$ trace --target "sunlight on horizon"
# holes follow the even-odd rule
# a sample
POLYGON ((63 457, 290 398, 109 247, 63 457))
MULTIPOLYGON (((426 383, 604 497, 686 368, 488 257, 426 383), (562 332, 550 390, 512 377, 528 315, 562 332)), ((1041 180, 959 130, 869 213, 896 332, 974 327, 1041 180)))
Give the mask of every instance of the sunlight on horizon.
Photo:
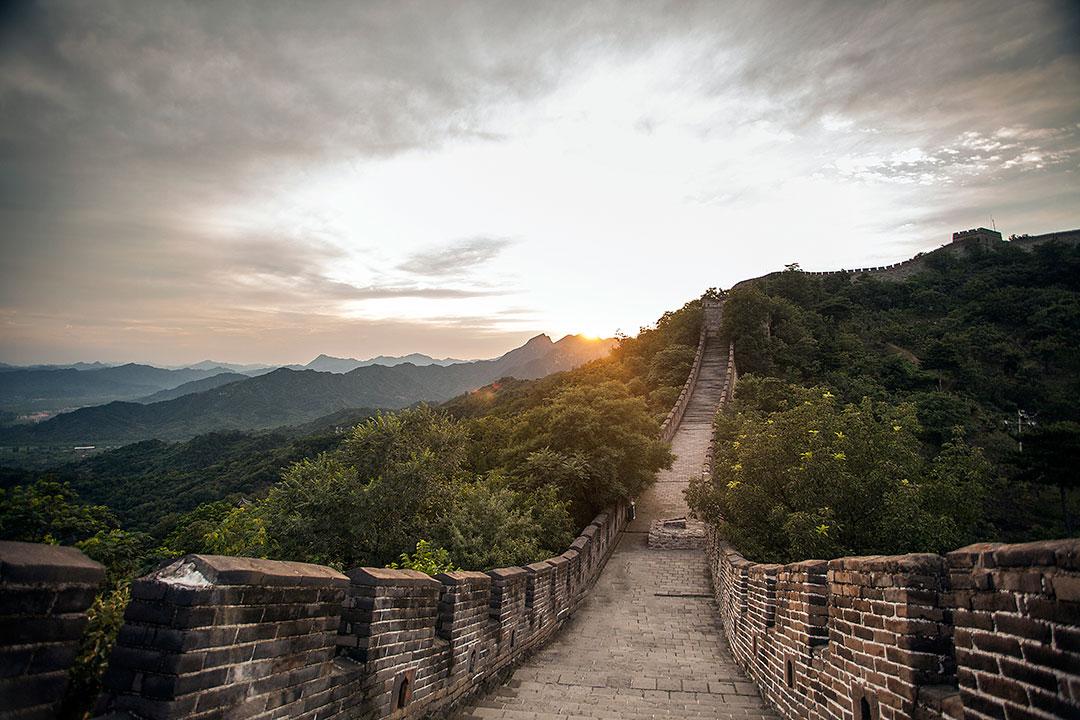
POLYGON ((1079 226, 1080 96, 1080 67, 1055 6, 996 4, 972 13, 961 6, 928 5, 917 12, 886 5, 857 17, 839 6, 746 5, 737 11, 693 2, 662 12, 643 4, 615 15, 587 2, 562 15, 527 6, 476 15, 450 3, 414 17, 362 5, 331 13, 310 12, 300 25, 284 10, 255 29, 246 15, 208 7, 177 18, 110 9, 47 16, 31 34, 11 37, 0 87, 10 128, 7 146, 27 149, 11 159, 0 221, 8 229, 0 307, 4 361, 196 361, 212 355, 240 362, 303 362, 319 354, 362 356, 422 352, 434 356, 491 357, 536 334, 632 334, 711 287, 723 287, 797 263, 809 271, 886 264, 941 246, 956 229, 995 224, 1008 233, 1039 233, 1079 226), (141 38, 182 28, 174 45, 159 48, 141 38), (256 42, 263 32, 283 33, 294 41, 281 46, 256 42), (222 74, 223 63, 247 81, 238 86, 222 74), (467 30, 491 22, 490 33, 467 30))

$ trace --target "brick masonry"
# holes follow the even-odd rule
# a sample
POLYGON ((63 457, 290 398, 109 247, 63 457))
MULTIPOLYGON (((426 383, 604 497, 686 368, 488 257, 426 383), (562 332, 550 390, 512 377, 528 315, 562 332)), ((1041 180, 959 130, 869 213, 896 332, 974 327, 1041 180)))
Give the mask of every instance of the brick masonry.
POLYGON ((878 718, 1080 718, 1080 539, 1049 541, 1017 545, 974 545, 942 556, 923 554, 842 558, 771 566, 748 561, 709 530, 709 565, 726 635, 735 659, 759 686, 765 698, 789 718, 851 719, 878 718))
POLYGON ((136 581, 121 633, 111 658, 97 712, 162 720, 177 718, 413 718, 444 710, 502 674, 558 631, 588 594, 627 524, 625 504, 597 516, 566 554, 524 567, 502 568, 486 572, 455 572, 433 577, 411 570, 358 568, 343 574, 319 565, 217 556, 190 555, 136 581))
POLYGON ((74 548, 15 542, 0 542, 0 718, 25 720, 56 717, 68 683, 68 672, 76 656, 80 638, 87 622, 87 611, 105 577, 104 568, 74 548))

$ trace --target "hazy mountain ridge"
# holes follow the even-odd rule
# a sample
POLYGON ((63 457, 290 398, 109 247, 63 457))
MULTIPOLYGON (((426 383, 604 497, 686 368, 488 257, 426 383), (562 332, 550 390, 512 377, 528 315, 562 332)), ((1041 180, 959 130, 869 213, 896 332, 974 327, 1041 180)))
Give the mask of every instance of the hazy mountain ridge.
POLYGON ((166 369, 133 363, 123 365, 90 369, 62 368, 38 369, 10 369, 0 373, 0 408, 15 410, 54 410, 77 405, 85 405, 116 399, 132 400, 226 372, 223 368, 199 369, 166 369))
POLYGON ((14 370, 60 370, 64 369, 85 370, 90 370, 103 369, 117 366, 121 363, 106 363, 97 361, 91 362, 78 362, 66 364, 42 364, 20 365, 11 364, 0 362, 0 372, 6 372, 14 370))
POLYGON ((207 431, 228 429, 253 430, 305 423, 348 408, 401 408, 421 401, 440 402, 508 375, 527 380, 574 367, 607 354, 615 340, 588 340, 579 336, 568 336, 555 344, 547 335, 538 335, 521 346, 496 359, 446 365, 402 363, 391 367, 376 364, 360 367, 343 374, 284 368, 168 400, 146 404, 118 401, 65 413, 36 425, 0 431, 0 442, 40 444, 57 443, 105 444, 153 438, 179 440, 207 431))
POLYGON ((438 365, 443 366, 463 363, 468 361, 450 358, 437 359, 421 353, 412 353, 402 356, 389 356, 381 355, 365 360, 361 360, 353 358, 342 358, 321 354, 302 368, 326 372, 345 373, 358 368, 374 365, 380 365, 390 367, 408 363, 418 366, 438 365))
POLYGON ((279 366, 272 364, 242 364, 222 362, 210 360, 205 360, 193 364, 177 366, 171 369, 186 369, 199 370, 220 369, 227 370, 234 373, 248 375, 260 374, 274 369, 279 366))
POLYGON ((451 358, 437 359, 421 353, 412 353, 404 356, 379 356, 364 360, 340 358, 322 354, 305 365, 238 364, 206 360, 188 365, 160 366, 143 363, 110 364, 97 361, 66 364, 39 364, 22 366, 0 362, 0 410, 30 414, 63 411, 115 401, 154 402, 171 399, 222 385, 224 381, 192 384, 220 374, 253 377, 284 367, 296 370, 312 369, 325 372, 344 373, 360 367, 375 365, 392 366, 409 363, 419 366, 458 364, 466 361, 451 358))

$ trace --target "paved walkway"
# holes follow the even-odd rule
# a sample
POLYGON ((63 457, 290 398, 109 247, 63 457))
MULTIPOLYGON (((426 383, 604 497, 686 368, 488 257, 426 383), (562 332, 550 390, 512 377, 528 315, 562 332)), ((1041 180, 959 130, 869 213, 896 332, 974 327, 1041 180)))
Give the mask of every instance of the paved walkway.
POLYGON ((475 699, 458 713, 459 720, 482 718, 515 718, 534 720, 553 718, 603 718, 635 720, 649 718, 776 718, 730 656, 724 643, 702 550, 649 550, 646 543, 649 523, 656 518, 683 515, 687 508, 682 494, 691 475, 700 472, 716 406, 721 393, 727 349, 710 340, 689 409, 671 444, 678 460, 638 502, 638 518, 631 524, 584 604, 551 642, 527 659, 504 686, 492 693, 475 699))

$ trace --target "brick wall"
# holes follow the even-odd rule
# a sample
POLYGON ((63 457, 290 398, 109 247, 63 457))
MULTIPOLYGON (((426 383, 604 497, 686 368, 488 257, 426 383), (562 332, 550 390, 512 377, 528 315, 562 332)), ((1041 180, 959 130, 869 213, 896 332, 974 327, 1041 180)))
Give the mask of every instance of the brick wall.
POLYGON ((0 542, 0 719, 56 718, 68 684, 68 673, 76 657, 79 641, 87 620, 86 612, 105 577, 104 568, 74 548, 15 542, 0 542))
POLYGON ((316 565, 230 557, 190 555, 133 582, 132 597, 104 679, 105 691, 98 705, 98 712, 125 712, 150 719, 239 717, 250 718, 297 717, 318 710, 327 715, 342 709, 359 686, 357 668, 335 662, 342 607, 350 579, 334 570, 316 565))
POLYGON ((948 571, 954 599, 955 646, 959 687, 966 714, 972 718, 1080 717, 1080 540, 1012 545, 980 544, 948 553, 948 571))
POLYGON ((733 656, 785 719, 848 720, 911 718, 1080 718, 1080 539, 1013 545, 976 545, 942 556, 922 554, 846 558, 779 565, 759 564, 747 560, 709 529, 707 547, 716 600, 733 656))
POLYGON ((191 554, 133 583, 132 599, 105 680, 105 691, 98 704, 98 713, 125 713, 155 720, 178 718, 411 718, 445 710, 470 693, 496 681, 530 650, 550 638, 582 602, 617 543, 626 520, 623 504, 597 516, 565 554, 523 567, 501 568, 486 572, 457 572, 431 577, 415 571, 360 567, 343 574, 319 565, 191 554))

